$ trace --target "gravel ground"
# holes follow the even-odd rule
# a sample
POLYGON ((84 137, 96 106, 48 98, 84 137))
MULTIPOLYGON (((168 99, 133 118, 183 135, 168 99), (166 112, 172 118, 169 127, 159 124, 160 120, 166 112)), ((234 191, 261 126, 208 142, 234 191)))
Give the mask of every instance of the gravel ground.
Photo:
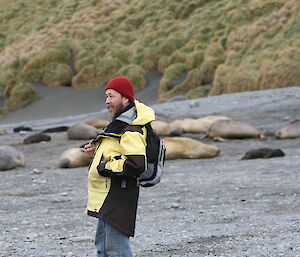
MULTIPOLYGON (((141 189, 137 221, 136 236, 131 240, 137 257, 182 257, 186 256, 199 257, 203 256, 258 257, 300 256, 300 191, 299 187, 300 139, 288 140, 277 140, 273 138, 261 139, 227 140, 223 142, 216 142, 210 139, 202 139, 203 142, 221 147, 221 154, 214 159, 180 160, 167 161, 162 182, 154 188, 141 189), (247 150, 261 147, 281 148, 287 156, 270 159, 240 160, 247 150)), ((26 166, 1 173, 0 190, 0 221, 1 225, 0 242, 0 257, 21 256, 56 256, 96 256, 93 243, 96 226, 96 219, 85 215, 87 168, 61 169, 57 168, 58 159, 61 153, 69 147, 82 145, 83 141, 67 140, 66 133, 53 133, 51 142, 27 145, 22 144, 22 139, 28 135, 14 134, 10 130, 19 123, 1 124, 10 133, 0 137, 1 145, 12 145, 24 152, 27 160, 26 166)), ((300 86, 282 89, 223 95, 194 100, 155 105, 154 109, 160 114, 173 119, 177 117, 198 117, 211 114, 221 114, 247 121, 263 131, 272 131, 300 117, 300 86)), ((82 115, 65 119, 53 119, 29 122, 25 123, 39 130, 52 124, 63 125, 81 120, 87 116, 82 115)), ((203 135, 187 135, 199 140, 203 135)))

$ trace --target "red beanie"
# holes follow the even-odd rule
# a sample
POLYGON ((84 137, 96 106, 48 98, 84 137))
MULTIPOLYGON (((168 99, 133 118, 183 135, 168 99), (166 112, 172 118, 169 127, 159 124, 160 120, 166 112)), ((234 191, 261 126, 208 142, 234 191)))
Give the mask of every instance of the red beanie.
POLYGON ((132 102, 134 101, 134 88, 130 80, 125 77, 116 77, 109 81, 105 88, 105 92, 108 89, 112 89, 118 92, 123 96, 127 98, 132 102))

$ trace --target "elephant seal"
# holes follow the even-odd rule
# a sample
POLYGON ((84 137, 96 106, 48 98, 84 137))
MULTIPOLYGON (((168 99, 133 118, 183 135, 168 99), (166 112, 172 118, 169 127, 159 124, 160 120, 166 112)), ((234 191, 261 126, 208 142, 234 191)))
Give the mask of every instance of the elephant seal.
POLYGON ((8 134, 7 133, 7 131, 3 129, 0 129, 0 135, 8 134))
POLYGON ((289 139, 296 138, 300 137, 300 120, 296 120, 294 121, 288 125, 280 128, 276 130, 275 135, 276 138, 281 139, 289 139))
POLYGON ((229 138, 234 139, 253 138, 262 137, 262 134, 255 128, 251 125, 245 122, 237 120, 232 120, 228 119, 230 120, 218 120, 213 122, 210 126, 208 132, 208 136, 212 138, 229 138))
POLYGON ((25 158, 23 153, 15 148, 10 146, 0 146, 0 171, 3 171, 13 169, 20 166, 24 166, 25 164, 25 158))
POLYGON ((54 127, 43 130, 42 133, 52 133, 59 132, 63 132, 67 131, 69 127, 67 126, 57 126, 59 127, 54 127))
POLYGON ((224 119, 229 119, 228 117, 222 116, 216 116, 212 115, 210 116, 206 116, 201 118, 195 119, 187 118, 189 119, 177 119, 170 123, 170 126, 175 130, 181 133, 189 133, 200 134, 202 133, 207 134, 209 127, 214 121, 224 119))
POLYGON ((163 141, 166 147, 166 158, 167 160, 174 159, 191 159, 206 158, 210 158, 214 157, 218 155, 220 151, 218 147, 211 145, 209 145, 205 144, 193 139, 185 137, 169 137, 164 139, 163 140, 163 141))
POLYGON ((85 120, 84 123, 92 126, 98 129, 100 128, 104 128, 107 127, 110 122, 111 122, 109 118, 107 117, 108 118, 101 116, 94 116, 96 117, 91 117, 85 120))
POLYGON ((166 122, 158 120, 154 120, 156 121, 151 122, 151 125, 155 133, 160 136, 169 136, 173 134, 173 135, 177 133, 176 129, 170 126, 170 124, 166 122))
POLYGON ((60 157, 58 166, 61 168, 72 168, 79 167, 88 166, 91 160, 86 153, 83 152, 83 148, 75 147, 71 148, 70 148, 63 152, 60 157))
POLYGON ((98 130, 94 127, 90 125, 83 123, 80 123, 70 126, 67 132, 68 136, 69 139, 86 140, 92 139, 96 137, 98 133, 98 130))
POLYGON ((51 139, 52 138, 48 135, 41 133, 36 133, 38 134, 34 134, 27 137, 23 140, 23 143, 26 144, 38 143, 44 141, 50 141, 51 139))
POLYGON ((280 157, 285 156, 285 153, 280 149, 262 148, 257 148, 259 149, 254 149, 247 152, 245 154, 242 158, 241 160, 255 159, 258 158, 265 158, 280 157))

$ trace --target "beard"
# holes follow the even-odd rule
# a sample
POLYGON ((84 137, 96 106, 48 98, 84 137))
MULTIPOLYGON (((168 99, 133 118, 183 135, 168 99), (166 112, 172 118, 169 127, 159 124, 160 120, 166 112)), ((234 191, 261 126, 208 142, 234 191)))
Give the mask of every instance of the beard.
POLYGON ((107 105, 107 108, 111 114, 112 113, 115 116, 119 114, 125 107, 122 102, 118 104, 113 104, 107 105))

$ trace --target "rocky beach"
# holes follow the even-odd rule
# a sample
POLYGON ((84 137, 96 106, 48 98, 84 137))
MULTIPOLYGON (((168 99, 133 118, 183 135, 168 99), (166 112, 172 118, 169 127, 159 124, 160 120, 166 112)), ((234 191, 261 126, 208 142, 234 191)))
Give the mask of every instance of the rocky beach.
MULTIPOLYGON (((227 139, 223 141, 215 141, 200 134, 184 135, 220 147, 220 155, 211 159, 178 160, 166 161, 162 182, 153 188, 141 188, 137 220, 136 235, 132 240, 135 256, 140 257, 200 257, 204 256, 235 257, 300 257, 300 177, 299 173, 300 159, 300 138, 279 140, 272 137, 249 139, 227 139), (262 147, 279 148, 285 152, 284 157, 266 159, 240 160, 247 151, 262 147)), ((7 134, 0 136, 1 145, 10 145, 25 153, 26 165, 15 169, 1 172, 0 191, 1 202, 0 215, 1 230, 0 237, 0 256, 7 257, 18 256, 31 257, 96 256, 93 243, 97 220, 87 216, 84 212, 86 201, 87 167, 68 169, 58 168, 58 159, 63 151, 73 146, 79 146, 86 142, 79 140, 69 140, 65 132, 51 134, 51 141, 34 144, 23 144, 23 139, 31 133, 13 133, 13 128, 22 125, 32 127, 36 132, 49 127, 71 125, 94 115, 104 107, 101 89, 86 90, 82 95, 76 96, 69 90, 64 93, 45 91, 42 87, 40 91, 45 93, 44 97, 23 109, 9 114, 0 121, 0 128, 6 130, 7 134), (55 98, 56 103, 46 100, 55 98)), ((140 93, 139 98, 152 106, 158 115, 168 121, 183 117, 194 118, 217 114, 244 121, 254 126, 263 133, 269 133, 300 118, 300 87, 292 87, 222 95, 167 103, 157 104, 155 88, 147 87, 140 93)))

